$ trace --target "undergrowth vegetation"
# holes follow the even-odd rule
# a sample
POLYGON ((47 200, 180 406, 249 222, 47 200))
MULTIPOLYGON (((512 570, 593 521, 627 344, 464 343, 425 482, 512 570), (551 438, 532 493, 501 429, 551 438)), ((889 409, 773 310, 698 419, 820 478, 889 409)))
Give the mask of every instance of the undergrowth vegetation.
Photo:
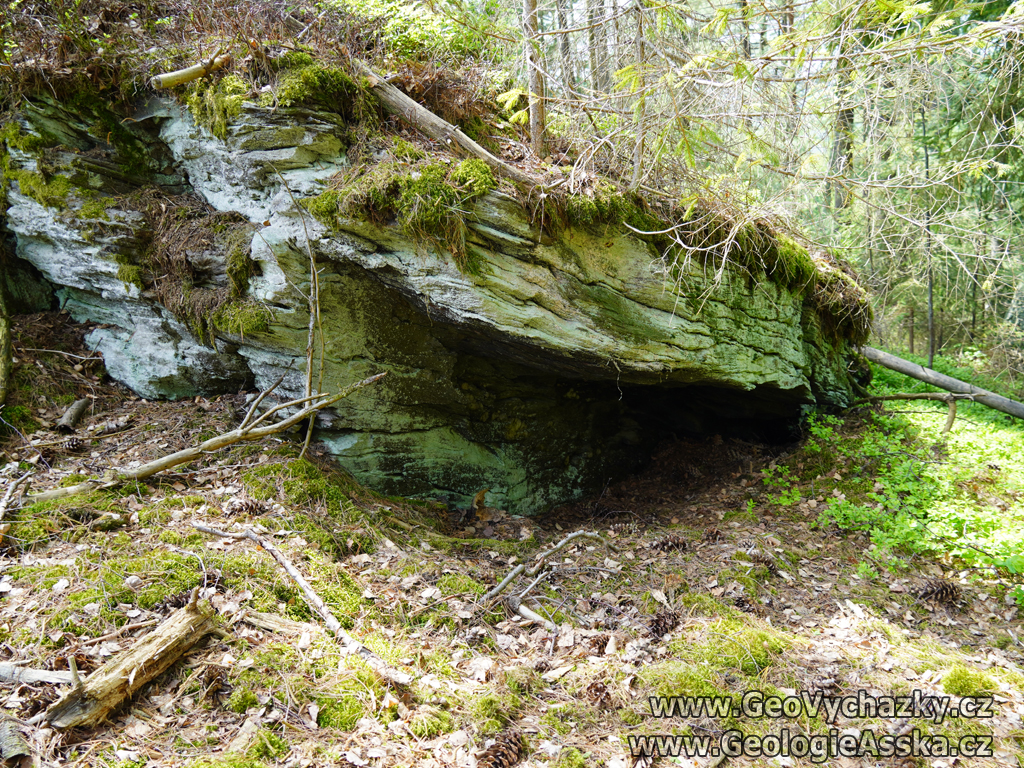
MULTIPOLYGON (((806 441, 796 456, 766 469, 763 477, 773 503, 782 509, 813 501, 819 511, 817 523, 823 530, 866 534, 871 544, 859 571, 865 576, 905 573, 919 557, 937 557, 955 567, 1016 582, 1014 593, 1024 606, 1024 554, 1024 430, 1020 422, 979 404, 961 403, 951 432, 943 434, 948 412, 946 405, 924 401, 888 402, 884 408, 862 406, 857 418, 844 420, 827 414, 814 417, 807 422, 806 441)), ((874 367, 873 394, 881 395, 936 390, 882 367, 874 367)), ((964 378, 968 373, 939 358, 935 368, 964 378)))

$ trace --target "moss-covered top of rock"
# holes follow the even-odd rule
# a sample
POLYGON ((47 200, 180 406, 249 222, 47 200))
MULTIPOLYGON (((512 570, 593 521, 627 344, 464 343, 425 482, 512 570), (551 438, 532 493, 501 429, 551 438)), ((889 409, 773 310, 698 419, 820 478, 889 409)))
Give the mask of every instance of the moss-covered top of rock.
MULTIPOLYGON (((497 39, 423 8, 389 0, 334 0, 328 8, 309 2, 264 8, 257 21, 245 12, 248 27, 227 39, 221 26, 156 0, 142 14, 132 5, 109 0, 55 0, 53 24, 41 24, 33 11, 18 5, 3 20, 4 39, 15 41, 6 53, 11 66, 0 68, 0 80, 9 86, 0 98, 0 109, 12 108, 21 96, 45 87, 60 98, 102 100, 116 111, 133 103, 153 75, 212 59, 215 53, 231 53, 232 65, 213 76, 176 89, 199 123, 222 138, 246 102, 273 109, 302 107, 337 113, 350 128, 344 142, 353 165, 370 164, 401 126, 384 119, 363 78, 353 75, 352 54, 391 74, 389 79, 437 114, 500 153, 503 147, 522 146, 523 128, 511 124, 496 98, 503 94, 506 108, 523 106, 510 100, 515 84, 507 72, 496 71, 487 62, 497 39)), ((867 300, 852 271, 833 255, 809 252, 776 221, 760 219, 711 197, 687 193, 674 200, 628 192, 615 179, 594 173, 593 168, 533 164, 540 190, 514 190, 548 233, 568 227, 626 229, 651 244, 669 265, 697 258, 703 266, 718 269, 727 261, 752 275, 803 293, 835 340, 863 341, 872 317, 867 300)), ((453 169, 437 167, 437 146, 430 147, 434 164, 415 159, 416 147, 405 141, 405 152, 392 144, 395 162, 362 169, 358 179, 341 181, 307 206, 326 224, 339 215, 353 215, 361 201, 366 214, 378 220, 385 215, 429 245, 451 252, 462 269, 476 268, 462 246, 464 208, 494 183, 491 179, 468 186, 452 180, 453 169), (352 185, 371 190, 361 198, 352 185)), ((131 139, 121 124, 110 121, 110 142, 131 139)), ((577 153, 569 146, 561 157, 563 162, 577 153)))

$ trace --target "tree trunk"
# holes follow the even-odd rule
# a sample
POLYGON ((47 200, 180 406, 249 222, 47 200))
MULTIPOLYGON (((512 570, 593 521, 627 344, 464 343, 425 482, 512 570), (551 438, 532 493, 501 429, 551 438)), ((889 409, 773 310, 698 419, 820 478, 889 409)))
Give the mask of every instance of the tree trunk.
POLYGON ((465 152, 480 159, 500 175, 522 184, 533 186, 539 185, 539 180, 508 164, 496 157, 471 139, 457 127, 445 121, 409 97, 377 75, 363 62, 353 60, 353 64, 367 79, 370 88, 387 112, 397 116, 405 122, 431 138, 457 146, 465 152))
POLYGON ((847 207, 852 200, 842 178, 851 174, 853 168, 854 124, 854 109, 845 105, 850 95, 851 84, 850 63, 847 58, 841 57, 837 65, 838 70, 838 102, 833 137, 832 159, 830 172, 833 177, 831 184, 831 205, 837 211, 847 207))
POLYGON ((643 160, 645 139, 646 105, 645 60, 646 56, 645 49, 643 24, 644 20, 642 7, 637 6, 637 25, 635 39, 635 48, 637 75, 637 95, 638 101, 634 111, 635 117, 635 129, 636 133, 633 156, 633 170, 630 188, 636 191, 642 180, 643 160))
POLYGON ((1001 396, 890 354, 870 347, 862 347, 861 352, 868 360, 931 385, 959 394, 973 395, 973 399, 990 407, 1024 420, 1024 404, 1001 396))
POLYGON ((540 60, 540 53, 538 33, 537 4, 536 0, 524 0, 523 20, 525 35, 525 50, 529 89, 529 105, 531 148, 539 160, 545 156, 544 138, 545 124, 544 83, 540 60))
MULTIPOLYGON (((573 73, 570 33, 563 33, 558 36, 558 42, 561 60, 562 77, 566 94, 569 95, 575 91, 575 81, 573 73)), ((569 23, 566 11, 566 0, 556 0, 556 9, 558 28, 564 30, 569 28, 569 23)))
POLYGON ((587 0, 588 18, 588 34, 591 87, 594 92, 606 92, 608 88, 605 36, 603 28, 603 0, 587 0))
POLYGON ((914 343, 915 321, 914 307, 911 305, 909 315, 909 350, 910 354, 914 354, 914 343))

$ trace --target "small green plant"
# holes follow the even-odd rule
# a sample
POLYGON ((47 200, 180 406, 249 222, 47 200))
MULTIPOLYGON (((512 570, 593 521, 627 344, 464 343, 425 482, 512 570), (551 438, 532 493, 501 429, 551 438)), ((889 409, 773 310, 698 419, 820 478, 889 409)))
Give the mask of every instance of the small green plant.
POLYGON ((782 506, 792 506, 800 501, 800 491, 797 479, 793 477, 790 468, 784 465, 776 465, 767 467, 763 472, 763 478, 766 486, 780 491, 777 495, 769 497, 773 503, 782 506))
POLYGON ((861 561, 857 564, 856 573, 859 578, 866 580, 872 580, 878 578, 879 574, 878 570, 876 568, 866 561, 861 561))
POLYGON ((286 740, 272 731, 262 729, 256 736, 247 753, 249 757, 260 760, 276 760, 288 753, 290 748, 286 740))

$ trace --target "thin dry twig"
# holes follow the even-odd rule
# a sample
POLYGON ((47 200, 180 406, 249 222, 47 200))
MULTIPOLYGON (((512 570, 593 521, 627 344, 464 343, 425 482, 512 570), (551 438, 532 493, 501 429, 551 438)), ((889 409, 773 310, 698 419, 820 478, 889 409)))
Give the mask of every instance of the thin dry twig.
POLYGON ((198 531, 225 538, 250 540, 269 553, 282 567, 300 588, 307 602, 321 617, 327 626, 342 642, 344 651, 358 654, 383 678, 399 685, 408 685, 415 679, 410 675, 392 667, 368 648, 346 632, 339 621, 295 566, 274 545, 251 529, 236 533, 227 532, 198 523, 193 523, 193 527, 198 531))
POLYGON ((525 563, 520 563, 497 585, 484 595, 480 602, 485 603, 493 599, 499 594, 519 575, 525 573, 529 576, 535 576, 543 567, 545 560, 563 548, 575 539, 583 537, 596 539, 601 542, 609 553, 619 551, 599 533, 588 531, 577 531, 568 535, 551 548, 537 556, 534 560, 534 564, 528 567, 525 563))

